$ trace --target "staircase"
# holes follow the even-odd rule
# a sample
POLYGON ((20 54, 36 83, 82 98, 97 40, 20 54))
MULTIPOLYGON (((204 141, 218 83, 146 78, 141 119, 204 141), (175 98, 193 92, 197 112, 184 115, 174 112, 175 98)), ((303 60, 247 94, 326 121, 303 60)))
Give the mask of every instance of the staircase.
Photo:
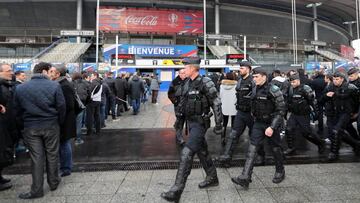
POLYGON ((328 59, 335 61, 350 61, 350 60, 343 57, 330 51, 324 50, 316 50, 318 51, 314 51, 318 54, 328 59))
POLYGON ((237 54, 241 53, 239 52, 232 46, 220 46, 212 45, 208 45, 209 50, 218 58, 220 59, 224 59, 226 58, 226 54, 237 54))
POLYGON ((73 63, 77 61, 80 56, 86 52, 89 47, 90 47, 91 43, 73 43, 63 42, 61 43, 60 43, 48 52, 40 56, 39 61, 47 62, 52 63, 73 63))

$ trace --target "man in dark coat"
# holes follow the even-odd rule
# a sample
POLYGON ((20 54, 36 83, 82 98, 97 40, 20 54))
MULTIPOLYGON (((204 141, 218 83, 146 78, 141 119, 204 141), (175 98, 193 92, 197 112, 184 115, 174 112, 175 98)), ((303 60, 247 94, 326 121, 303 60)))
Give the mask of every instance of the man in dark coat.
POLYGON ((95 122, 95 130, 96 130, 95 134, 100 134, 101 123, 100 114, 100 108, 102 99, 101 97, 103 89, 102 83, 97 72, 93 72, 95 73, 91 73, 90 79, 91 83, 90 86, 91 98, 89 104, 87 105, 86 112, 86 119, 87 135, 91 136, 92 134, 93 136, 93 126, 95 122))
POLYGON ((117 100, 117 116, 121 116, 121 113, 125 111, 128 111, 128 107, 126 102, 127 100, 128 83, 125 78, 125 74, 122 74, 121 77, 117 77, 115 81, 116 94, 117 100))
POLYGON ((183 128, 185 121, 184 115, 182 115, 182 108, 184 108, 180 102, 181 100, 181 95, 183 87, 186 81, 186 74, 185 69, 181 69, 180 71, 179 69, 179 74, 171 83, 168 92, 168 97, 170 100, 174 105, 174 109, 176 117, 176 120, 174 126, 176 133, 175 139, 177 144, 181 146, 186 143, 185 142, 183 136, 183 128))
POLYGON ((62 177, 70 175, 72 170, 72 159, 71 138, 76 137, 76 125, 75 102, 75 90, 73 84, 69 82, 66 76, 66 67, 62 64, 57 65, 53 65, 50 69, 50 74, 51 80, 56 81, 60 84, 64 97, 65 97, 66 107, 65 121, 60 127, 60 171, 62 177))
MULTIPOLYGON (((88 77, 87 73, 82 74, 78 73, 74 73, 72 78, 76 93, 77 93, 80 99, 86 107, 90 99, 90 93, 91 95, 90 88, 90 83, 84 79, 88 77)), ((79 145, 84 143, 84 141, 82 138, 82 133, 81 131, 84 121, 85 110, 81 110, 83 111, 78 112, 76 118, 76 136, 75 145, 79 145)))
POLYGON ((32 184, 30 192, 19 194, 20 199, 29 199, 38 198, 43 196, 44 166, 46 160, 46 165, 47 181, 51 191, 56 190, 60 182, 58 170, 59 156, 59 145, 60 131, 59 122, 61 126, 65 118, 66 105, 63 93, 59 83, 49 80, 49 71, 51 64, 42 62, 36 65, 33 70, 34 74, 29 82, 23 84, 18 86, 15 91, 15 108, 19 119, 23 119, 24 128, 24 132, 23 136, 26 147, 28 147, 31 159, 32 184))
POLYGON ((2 170, 4 168, 12 163, 13 159, 12 155, 15 138, 13 137, 17 134, 12 133, 14 126, 9 125, 15 123, 15 119, 14 115, 12 102, 13 100, 13 87, 11 81, 13 74, 11 67, 7 64, 0 64, 0 191, 6 190, 11 188, 12 186, 9 179, 5 179, 2 175, 2 170))
MULTIPOLYGON (((315 91, 315 95, 316 101, 319 101, 322 96, 324 90, 326 86, 324 73, 324 69, 322 68, 320 68, 320 69, 317 73, 313 79, 310 83, 310 87, 315 91)), ((319 105, 317 107, 318 109, 316 110, 318 114, 318 134, 322 134, 323 132, 323 106, 319 105)))
POLYGON ((110 90, 106 100, 106 119, 108 114, 109 116, 111 111, 112 119, 115 120, 116 118, 116 114, 115 110, 116 106, 116 98, 115 100, 116 94, 115 79, 113 78, 113 74, 112 72, 108 72, 106 75, 106 77, 104 80, 105 84, 106 83, 110 90))
POLYGON ((137 115, 139 111, 140 107, 140 100, 143 93, 145 91, 144 84, 143 80, 138 77, 140 76, 134 75, 129 83, 129 90, 130 96, 132 103, 133 111, 133 115, 137 115))

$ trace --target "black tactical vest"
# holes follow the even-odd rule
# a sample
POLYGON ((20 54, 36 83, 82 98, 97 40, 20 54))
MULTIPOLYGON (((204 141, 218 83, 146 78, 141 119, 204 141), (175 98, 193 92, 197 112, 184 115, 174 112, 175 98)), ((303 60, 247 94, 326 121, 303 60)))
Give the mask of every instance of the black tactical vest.
POLYGON ((273 114, 275 110, 275 104, 273 101, 272 95, 269 91, 270 86, 269 84, 265 84, 261 87, 256 86, 256 91, 254 91, 254 95, 252 97, 251 107, 252 113, 255 119, 255 120, 267 123, 271 123, 273 114))
POLYGON ((310 114, 311 110, 310 105, 306 98, 305 99, 304 94, 306 94, 306 92, 303 85, 300 85, 300 86, 294 89, 292 88, 290 88, 289 93, 289 98, 288 105, 289 111, 296 115, 306 115, 310 114))
POLYGON ((251 103, 252 85, 252 78, 250 75, 245 79, 239 79, 239 80, 236 87, 236 95, 237 99, 236 108, 238 111, 247 112, 251 111, 251 103))
POLYGON ((202 82, 203 77, 202 76, 198 76, 195 80, 191 81, 192 80, 188 80, 184 86, 184 100, 184 107, 185 105, 184 113, 188 119, 189 118, 195 116, 200 116, 207 115, 210 111, 210 107, 209 102, 207 98, 203 89, 204 87, 203 80, 202 82))
POLYGON ((334 107, 336 112, 339 113, 352 113, 354 109, 353 108, 353 98, 351 98, 351 89, 349 89, 349 84, 344 84, 339 87, 337 87, 333 86, 335 94, 334 95, 334 107))

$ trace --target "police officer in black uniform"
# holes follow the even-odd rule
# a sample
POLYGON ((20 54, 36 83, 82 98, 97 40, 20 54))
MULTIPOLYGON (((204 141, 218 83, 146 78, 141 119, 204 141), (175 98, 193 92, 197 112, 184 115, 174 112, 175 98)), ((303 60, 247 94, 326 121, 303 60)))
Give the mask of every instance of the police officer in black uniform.
POLYGON ((324 144, 325 142, 312 132, 310 124, 310 114, 312 109, 316 110, 316 101, 312 89, 307 85, 301 84, 299 75, 296 74, 289 77, 291 85, 289 90, 288 101, 288 110, 291 114, 287 121, 286 132, 285 131, 288 148, 283 154, 289 155, 295 153, 296 149, 294 145, 294 135, 299 133, 303 135, 307 140, 318 146, 319 153, 323 153, 325 148, 324 144))
POLYGON ((219 157, 219 161, 226 166, 229 166, 229 162, 231 161, 234 148, 239 138, 243 133, 246 127, 248 127, 250 133, 254 122, 251 113, 251 98, 252 90, 255 85, 252 78, 251 73, 250 75, 251 69, 251 63, 247 61, 241 61, 240 64, 240 78, 238 81, 236 88, 236 93, 237 101, 236 105, 237 113, 234 121, 234 125, 231 132, 227 138, 226 143, 223 154, 219 157))
POLYGON ((280 127, 283 121, 286 108, 283 96, 280 88, 267 82, 267 73, 265 69, 261 68, 257 68, 253 70, 253 79, 256 85, 252 95, 251 108, 252 114, 255 120, 251 134, 249 146, 244 167, 241 175, 232 179, 233 182, 247 189, 250 183, 253 169, 257 154, 258 147, 263 143, 265 137, 268 137, 272 148, 276 170, 275 175, 272 181, 275 183, 279 183, 283 181, 285 177, 285 170, 283 164, 283 154, 281 146, 280 127))
POLYGON ((333 85, 327 90, 326 95, 326 100, 332 100, 334 105, 335 113, 335 117, 331 142, 330 152, 328 156, 328 161, 333 161, 338 159, 338 153, 340 148, 340 144, 341 140, 342 140, 354 148, 354 150, 358 155, 360 147, 359 141, 350 136, 348 132, 345 130, 350 121, 351 117, 357 113, 358 111, 357 103, 359 99, 359 94, 358 90, 356 86, 347 82, 345 73, 338 71, 336 71, 333 76, 333 85))
POLYGON ((208 78, 199 75, 200 59, 187 58, 183 61, 187 75, 189 79, 186 81, 180 103, 183 106, 182 111, 189 125, 189 138, 182 150, 180 156, 180 162, 176 177, 175 183, 170 190, 161 194, 161 197, 168 201, 178 201, 180 198, 185 186, 187 178, 191 171, 194 155, 197 154, 199 158, 200 162, 206 173, 206 177, 204 181, 199 184, 199 188, 206 188, 211 186, 215 186, 219 185, 216 169, 208 150, 205 138, 205 134, 210 125, 210 118, 212 114, 210 110, 210 106, 213 109, 216 125, 214 129, 214 133, 221 135, 222 131, 222 122, 221 101, 214 83, 208 78))
MULTIPOLYGON (((360 133, 360 121, 359 114, 357 114, 357 117, 352 117, 350 122, 348 125, 347 130, 352 137, 359 140, 360 138, 358 133, 360 133), (357 127, 358 131, 356 131, 352 124, 352 123, 357 122, 357 127)), ((356 68, 352 68, 348 71, 349 81, 349 82, 354 85, 359 89, 360 89, 360 83, 359 70, 356 68)), ((359 107, 360 101, 358 101, 357 105, 359 109, 359 107)))
POLYGON ((176 117, 176 121, 175 122, 174 127, 176 131, 176 143, 181 146, 185 143, 183 136, 183 128, 185 121, 184 115, 182 114, 181 109, 181 105, 180 105, 182 90, 186 80, 186 76, 185 69, 181 69, 179 70, 179 74, 171 83, 168 92, 168 97, 173 104, 174 104, 174 108, 176 117))

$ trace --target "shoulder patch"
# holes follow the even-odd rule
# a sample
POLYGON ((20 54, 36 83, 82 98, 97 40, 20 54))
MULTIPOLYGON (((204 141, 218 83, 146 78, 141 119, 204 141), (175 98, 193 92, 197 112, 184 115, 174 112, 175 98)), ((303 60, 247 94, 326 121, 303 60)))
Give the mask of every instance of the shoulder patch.
POLYGON ((204 77, 202 78, 203 82, 208 83, 206 82, 212 81, 209 77, 204 77))
POLYGON ((348 85, 349 89, 358 89, 354 84, 350 84, 349 82, 349 87, 348 85))
POLYGON ((272 92, 276 92, 280 90, 281 89, 277 86, 272 84, 270 90, 272 92))
POLYGON ((312 91, 311 87, 307 85, 304 85, 304 90, 308 91, 312 91))

